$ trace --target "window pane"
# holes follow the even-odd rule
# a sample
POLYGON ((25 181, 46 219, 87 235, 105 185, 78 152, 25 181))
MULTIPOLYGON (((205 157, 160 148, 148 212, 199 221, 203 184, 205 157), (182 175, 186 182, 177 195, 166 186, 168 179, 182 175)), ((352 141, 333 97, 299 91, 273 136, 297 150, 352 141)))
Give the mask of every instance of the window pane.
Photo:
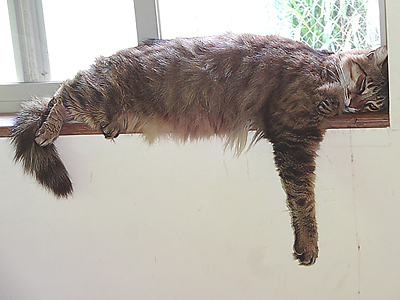
POLYGON ((159 0, 162 38, 198 36, 220 34, 228 32, 239 33, 250 33, 266 35, 275 34, 303 41, 315 48, 322 48, 336 51, 357 47, 366 48, 375 47, 380 44, 379 7, 379 0, 261 0, 242 1, 228 0, 206 0, 198 1, 176 0, 159 0))
POLYGON ((13 49, 10 27, 8 12, 7 1, 0 1, 0 38, 1 42, 0 53, 0 66, 1 64, 0 73, 0 83, 15 82, 17 81, 17 79, 13 49))
POLYGON ((95 58, 101 55, 106 56, 110 55, 123 48, 132 47, 137 45, 137 39, 134 6, 132 0, 117 0, 109 1, 87 0, 72 0, 64 1, 42 0, 44 13, 52 79, 62 81, 75 75, 77 71, 88 68, 93 63, 95 58))
POLYGON ((335 51, 354 48, 368 48, 380 45, 379 6, 379 0, 318 0, 314 1, 296 0, 281 0, 281 5, 284 17, 290 28, 292 37, 296 39, 304 42, 315 48, 323 48, 335 51))
POLYGON ((226 0, 206 0, 198 1, 176 0, 159 0, 161 30, 163 38, 202 36, 220 34, 228 32, 239 33, 270 34, 283 31, 283 25, 279 17, 277 8, 274 0, 256 0, 248 1, 226 0))

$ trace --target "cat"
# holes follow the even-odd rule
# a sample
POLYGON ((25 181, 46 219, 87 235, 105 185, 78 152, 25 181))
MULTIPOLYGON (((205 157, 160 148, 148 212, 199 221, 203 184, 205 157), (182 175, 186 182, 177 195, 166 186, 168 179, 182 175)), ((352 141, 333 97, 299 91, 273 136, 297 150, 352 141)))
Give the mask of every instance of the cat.
POLYGON ((325 132, 324 119, 345 112, 377 111, 388 108, 388 76, 386 47, 381 47, 373 51, 353 50, 335 54, 325 50, 315 50, 299 42, 277 36, 267 36, 226 34, 220 36, 153 41, 131 48, 122 50, 111 56, 98 58, 90 69, 78 72, 74 78, 65 81, 51 99, 34 99, 24 104, 11 131, 16 161, 21 161, 26 172, 35 176, 38 182, 59 197, 68 197, 73 189, 67 170, 60 159, 54 144, 64 122, 71 120, 83 122, 93 129, 102 130, 106 139, 114 139, 122 132, 142 132, 144 137, 150 142, 163 136, 170 136, 180 141, 190 140, 214 136, 225 137, 227 147, 233 147, 238 154, 261 139, 266 138, 272 143, 276 166, 286 195, 294 232, 294 257, 303 265, 313 265, 318 255, 317 233, 314 192, 316 152, 325 132), (257 129, 251 143, 246 143, 249 129, 257 129))

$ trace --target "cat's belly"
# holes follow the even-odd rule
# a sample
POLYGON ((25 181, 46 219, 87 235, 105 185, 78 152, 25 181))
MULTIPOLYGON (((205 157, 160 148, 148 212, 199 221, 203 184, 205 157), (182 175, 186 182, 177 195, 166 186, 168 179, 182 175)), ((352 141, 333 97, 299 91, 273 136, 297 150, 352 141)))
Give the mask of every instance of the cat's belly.
POLYGON ((240 120, 240 118, 230 118, 208 114, 191 115, 187 115, 168 119, 154 116, 150 117, 145 117, 131 116, 126 130, 128 133, 137 132, 141 132, 147 141, 151 143, 158 139, 167 137, 182 142, 190 140, 197 140, 217 136, 225 139, 227 147, 233 147, 237 153, 242 152, 247 142, 247 136, 248 132, 253 125, 252 120, 240 120))

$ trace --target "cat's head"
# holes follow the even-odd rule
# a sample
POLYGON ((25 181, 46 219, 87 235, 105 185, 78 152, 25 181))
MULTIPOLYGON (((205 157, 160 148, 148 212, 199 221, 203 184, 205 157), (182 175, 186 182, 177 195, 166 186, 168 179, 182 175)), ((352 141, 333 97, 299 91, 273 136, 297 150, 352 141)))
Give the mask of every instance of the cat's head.
POLYGON ((384 46, 372 51, 360 50, 354 50, 343 53, 341 58, 342 84, 345 91, 344 112, 358 112, 379 111, 388 108, 389 103, 388 82, 388 60, 387 47, 384 46))

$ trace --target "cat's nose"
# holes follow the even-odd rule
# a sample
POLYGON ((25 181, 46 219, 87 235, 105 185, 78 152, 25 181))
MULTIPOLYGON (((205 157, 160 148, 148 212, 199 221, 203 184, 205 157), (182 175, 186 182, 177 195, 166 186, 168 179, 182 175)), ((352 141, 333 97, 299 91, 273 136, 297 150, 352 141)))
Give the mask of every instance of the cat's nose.
POLYGON ((353 101, 351 101, 348 107, 352 112, 357 112, 361 111, 359 107, 356 107, 358 106, 354 104, 353 101))

